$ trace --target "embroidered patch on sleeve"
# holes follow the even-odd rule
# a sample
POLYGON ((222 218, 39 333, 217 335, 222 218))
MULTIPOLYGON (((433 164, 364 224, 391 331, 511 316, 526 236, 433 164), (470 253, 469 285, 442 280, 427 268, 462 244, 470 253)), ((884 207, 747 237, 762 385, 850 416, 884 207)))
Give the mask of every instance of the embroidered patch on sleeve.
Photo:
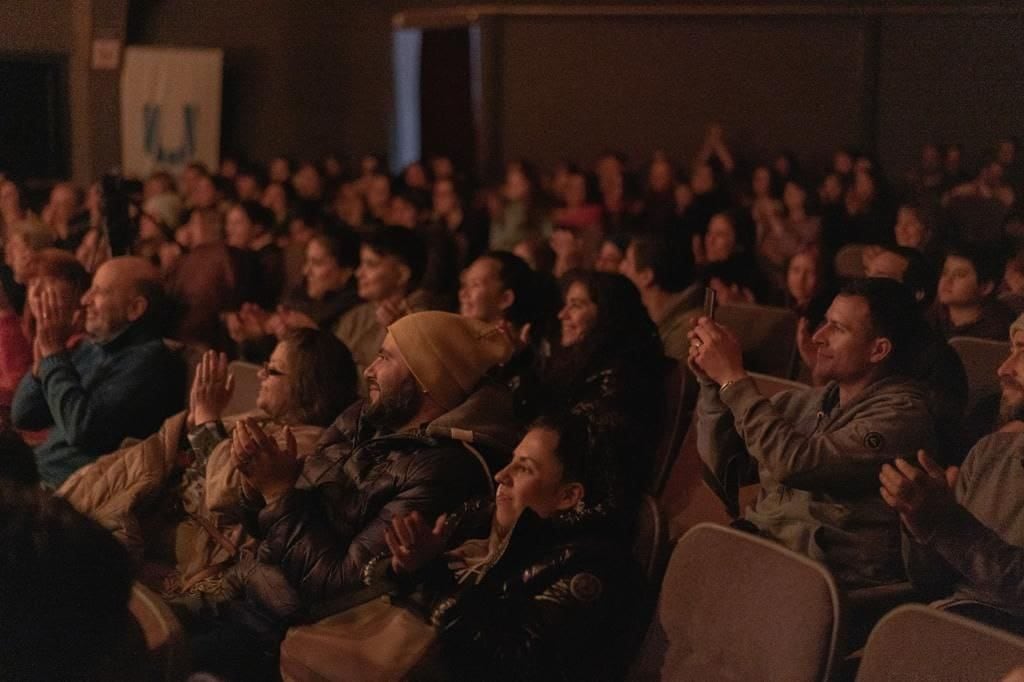
POLYGON ((882 449, 885 443, 884 438, 879 432, 871 431, 866 434, 864 438, 864 446, 874 451, 878 451, 882 449))
POLYGON ((599 598, 603 590, 602 582, 595 575, 588 573, 581 573, 574 576, 570 583, 570 591, 574 598, 581 602, 586 603, 593 602, 599 598))

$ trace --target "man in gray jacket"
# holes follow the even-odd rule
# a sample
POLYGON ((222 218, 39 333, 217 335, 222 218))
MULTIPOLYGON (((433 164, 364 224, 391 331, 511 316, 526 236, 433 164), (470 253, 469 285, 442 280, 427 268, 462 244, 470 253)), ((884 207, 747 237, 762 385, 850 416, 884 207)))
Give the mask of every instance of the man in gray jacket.
POLYGON ((920 385, 901 376, 923 326, 910 291, 895 281, 880 278, 855 281, 842 288, 827 312, 825 324, 812 336, 818 353, 814 371, 821 387, 786 391, 767 399, 743 369, 740 344, 730 330, 702 317, 691 333, 690 364, 702 382, 697 414, 698 449, 723 498, 735 508, 736 491, 755 470, 761 486, 755 506, 744 511, 741 524, 827 565, 843 587, 861 587, 895 582, 903 578, 898 516, 877 497, 877 475, 881 464, 934 444, 934 422, 920 385))
POLYGON ((1024 517, 1020 514, 1024 503, 1024 314, 1011 327, 1011 353, 998 370, 1002 391, 1000 406, 1000 430, 978 441, 961 467, 940 468, 924 451, 917 453, 918 467, 903 459, 883 466, 880 474, 882 498, 900 514, 904 529, 904 549, 908 574, 917 589, 946 598, 933 605, 1024 635, 1024 517))

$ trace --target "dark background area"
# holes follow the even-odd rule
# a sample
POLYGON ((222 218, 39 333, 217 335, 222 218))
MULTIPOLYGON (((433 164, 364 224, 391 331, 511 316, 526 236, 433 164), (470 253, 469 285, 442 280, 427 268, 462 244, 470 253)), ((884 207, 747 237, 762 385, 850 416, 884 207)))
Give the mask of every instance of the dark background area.
MULTIPOLYGON (((1024 22, 1021 3, 997 5, 998 14, 958 2, 889 2, 882 17, 845 3, 756 3, 757 16, 730 14, 741 4, 704 1, 684 5, 697 12, 688 16, 503 16, 489 21, 496 103, 493 137, 496 153, 507 158, 523 156, 546 162, 566 156, 587 162, 606 147, 620 148, 641 162, 659 147, 681 161, 693 156, 708 121, 721 120, 738 149, 756 154, 789 148, 816 162, 840 144, 876 148, 889 175, 899 177, 915 160, 925 140, 964 142, 968 161, 975 161, 999 135, 1024 134, 1024 93, 1024 22), (788 12, 794 6, 813 9, 814 14, 788 12)), ((391 21, 395 12, 438 6, 425 0, 345 2, 242 0, 118 0, 127 5, 127 43, 224 48, 225 74, 222 141, 225 151, 244 150, 260 161, 280 153, 315 158, 330 150, 353 154, 388 150, 392 116, 391 21)), ((72 38, 64 15, 72 0, 5 0, 0 35, 13 50, 69 51, 72 38)), ((117 156, 113 132, 106 126, 96 156, 117 156)), ((651 6, 655 2, 619 2, 615 5, 651 6)), ((93 101, 93 108, 117 105, 93 101)))

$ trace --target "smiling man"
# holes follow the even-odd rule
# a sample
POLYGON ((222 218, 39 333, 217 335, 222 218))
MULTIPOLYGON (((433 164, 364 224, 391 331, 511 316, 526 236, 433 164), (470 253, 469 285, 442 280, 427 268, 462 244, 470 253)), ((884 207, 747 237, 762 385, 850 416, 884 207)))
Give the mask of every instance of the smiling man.
POLYGON ((825 323, 813 336, 818 353, 814 371, 823 387, 789 390, 766 399, 743 369, 740 345, 732 332, 702 317, 691 334, 690 362, 703 382, 698 405, 698 445, 701 456, 720 486, 726 502, 735 505, 736 488, 746 482, 743 475, 756 471, 761 488, 755 505, 745 511, 739 525, 754 530, 829 566, 843 587, 861 587, 898 581, 903 578, 898 518, 877 496, 877 476, 881 464, 934 445, 934 422, 921 387, 903 375, 923 324, 910 291, 895 281, 879 278, 851 282, 837 295, 827 313, 825 323))
POLYGON ((49 430, 47 440, 35 449, 42 481, 57 488, 71 473, 105 453, 116 449, 126 436, 144 437, 155 431, 166 417, 182 408, 186 372, 182 361, 165 346, 156 328, 161 313, 157 306, 163 294, 158 271, 143 258, 119 257, 106 262, 96 271, 91 287, 81 299, 88 340, 69 350, 68 342, 74 330, 71 316, 75 307, 61 304, 56 290, 42 290, 33 370, 21 380, 13 401, 11 418, 16 428, 49 430))
MULTIPOLYGON (((389 326, 377 357, 364 371, 369 397, 346 410, 324 434, 315 452, 302 467, 312 487, 295 487, 298 474, 293 457, 259 434, 232 454, 247 461, 245 476, 249 486, 261 494, 247 501, 255 512, 261 538, 254 565, 241 571, 247 600, 237 608, 256 616, 223 624, 273 654, 291 619, 302 609, 324 608, 321 603, 360 588, 363 568, 371 559, 387 550, 385 531, 395 517, 415 512, 430 520, 470 500, 491 495, 493 474, 506 464, 520 435, 507 387, 484 376, 512 355, 512 344, 499 327, 454 314, 432 311, 407 315, 389 326), (275 576, 272 589, 263 584, 269 571, 275 576)), ((192 652, 205 665, 214 665, 223 652, 215 639, 192 652)))

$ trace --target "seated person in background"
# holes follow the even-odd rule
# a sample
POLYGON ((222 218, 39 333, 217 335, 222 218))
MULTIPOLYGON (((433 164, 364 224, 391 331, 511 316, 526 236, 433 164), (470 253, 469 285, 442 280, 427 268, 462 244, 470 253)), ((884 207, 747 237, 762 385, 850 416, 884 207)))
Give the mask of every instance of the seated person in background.
POLYGON ((240 563, 236 570, 247 599, 228 603, 220 617, 195 635, 193 653, 197 669, 253 680, 258 651, 274 657, 285 628, 311 606, 352 590, 360 584, 362 568, 371 558, 386 550, 385 530, 394 517, 415 512, 431 519, 489 491, 492 472, 505 464, 519 434, 508 389, 483 379, 487 372, 508 359, 513 349, 506 335, 496 327, 448 313, 428 312, 407 315, 390 326, 376 360, 364 371, 370 388, 369 399, 347 409, 324 435, 314 456, 319 472, 308 489, 295 486, 303 466, 296 461, 292 447, 282 449, 250 422, 236 430, 231 452, 243 476, 255 534, 262 539, 251 560, 240 563))
POLYGON ((225 318, 229 333, 239 345, 239 354, 242 359, 252 362, 263 362, 274 345, 290 331, 299 328, 318 328, 332 331, 342 315, 361 303, 354 274, 359 259, 359 238, 352 232, 345 229, 329 233, 316 233, 305 245, 304 279, 282 301, 275 312, 271 313, 254 304, 243 304, 238 313, 229 313, 225 318))
POLYGON ((187 243, 189 251, 176 262, 166 277, 168 296, 182 311, 172 334, 173 339, 225 351, 231 344, 221 324, 221 313, 238 309, 243 301, 242 297, 248 286, 247 278, 249 271, 245 266, 243 253, 230 249, 222 239, 218 213, 194 209, 186 225, 177 232, 187 243))
POLYGON ((1005 338, 1014 316, 1011 310, 996 297, 997 286, 1003 276, 1004 260, 1000 253, 1000 246, 993 244, 974 244, 954 247, 948 250, 938 287, 937 302, 934 312, 938 327, 947 339, 957 336, 966 336, 1001 340, 1005 338))
POLYGON ((958 471, 957 467, 942 468, 922 450, 917 453, 917 464, 902 458, 882 467, 880 475, 882 498, 899 513, 903 523, 907 573, 916 587, 934 596, 948 596, 934 606, 1024 635, 1024 519, 1021 515, 1021 501, 1024 497, 1024 348, 1017 344, 999 370, 1002 389, 1000 412, 1001 429, 977 442, 958 471))
MULTIPOLYGON (((924 383, 928 391, 928 402, 935 416, 939 447, 936 453, 942 462, 948 464, 959 463, 976 439, 964 441, 963 419, 968 397, 968 382, 966 372, 959 355, 946 341, 942 334, 929 326, 922 330, 918 349, 911 364, 910 376, 924 383)), ((933 302, 932 294, 935 290, 936 276, 929 263, 920 251, 902 246, 879 246, 866 262, 867 277, 885 277, 902 283, 912 292, 922 314, 926 315, 933 302)))
MULTIPOLYGON (((585 416, 563 416, 538 418, 517 447, 512 463, 496 474, 498 486, 494 500, 472 502, 452 517, 425 518, 416 513, 394 517, 387 528, 388 552, 372 560, 363 573, 369 586, 388 585, 397 599, 412 594, 426 605, 429 620, 439 629, 438 638, 409 674, 414 678, 463 680, 622 679, 625 660, 622 634, 636 605, 637 573, 623 529, 629 528, 617 506, 618 486, 611 447, 585 416)), ((281 646, 285 670, 290 657, 302 657, 290 639, 281 646)))
MULTIPOLYGON (((548 333, 555 321, 558 299, 547 295, 544 276, 534 272, 521 258, 507 251, 490 251, 477 258, 462 274, 462 285, 459 292, 460 312, 463 316, 503 327, 516 349, 513 358, 503 366, 498 375, 505 380, 516 395, 516 416, 527 418, 536 414, 537 403, 541 390, 539 383, 539 365, 546 352, 548 333)), ((551 287, 557 295, 556 285, 552 282, 551 287)))
POLYGON ((813 340, 818 349, 814 372, 826 386, 780 392, 768 400, 743 369, 739 341, 729 330, 706 318, 700 318, 691 335, 690 363, 702 383, 697 409, 698 449, 726 503, 735 509, 737 492, 755 464, 761 488, 754 506, 743 511, 741 524, 827 565, 844 588, 892 583, 903 579, 898 518, 874 493, 878 466, 903 453, 934 445, 934 422, 923 389, 904 376, 921 325, 912 296, 902 285, 887 279, 866 279, 848 283, 835 298, 813 340))
POLYGON ((685 239, 659 234, 643 234, 633 237, 628 246, 619 270, 638 288, 644 307, 657 326, 665 354, 676 361, 686 357, 689 343, 686 335, 690 328, 686 324, 687 314, 702 305, 703 289, 693 282, 694 275, 691 251, 685 239))
POLYGON ((548 390, 540 410, 550 413, 568 411, 601 416, 607 429, 620 429, 629 436, 622 436, 634 445, 625 453, 629 461, 619 463, 625 488, 636 502, 642 486, 649 481, 651 461, 664 417, 664 374, 671 363, 665 359, 657 330, 632 283, 622 275, 576 270, 563 279, 564 305, 558 317, 561 323, 560 345, 554 348, 541 380, 548 390))
POLYGON ((351 351, 360 376, 373 361, 381 346, 388 325, 410 312, 426 309, 428 295, 418 287, 426 266, 426 247, 417 232, 396 226, 378 227, 366 236, 360 249, 360 263, 356 271, 357 290, 359 297, 367 302, 351 309, 340 318, 334 330, 335 334, 351 351))
POLYGON ((1024 251, 1018 250, 1006 263, 1002 282, 998 299, 1018 314, 1024 313, 1024 251))
POLYGON ((245 261, 252 270, 250 285, 242 294, 244 302, 254 303, 266 310, 274 310, 284 287, 285 276, 283 251, 274 241, 273 231, 275 224, 274 212, 253 200, 247 200, 233 206, 227 214, 225 225, 226 241, 229 247, 237 249, 246 256, 245 261))
MULTIPOLYGON (((0 537, 4 538, 0 567, 0 635, 4 643, 0 650, 0 678, 25 682, 112 680, 139 679, 132 670, 133 659, 113 656, 130 631, 131 617, 128 607, 133 572, 126 552, 106 531, 73 510, 64 500, 33 489, 0 482, 0 537), (54 641, 58 633, 75 633, 59 643, 54 641)), ((131 652, 138 658, 142 651, 131 652)))
POLYGON ((82 302, 85 312, 85 331, 91 339, 68 352, 66 344, 73 331, 73 310, 59 303, 59 293, 51 287, 42 290, 35 346, 36 367, 20 382, 12 404, 12 422, 17 428, 34 429, 50 428, 47 440, 35 449, 42 481, 57 488, 72 472, 117 447, 126 436, 144 437, 155 430, 164 418, 181 408, 186 373, 182 362, 163 344, 158 327, 162 289, 156 269, 139 257, 119 257, 102 264, 82 302))

